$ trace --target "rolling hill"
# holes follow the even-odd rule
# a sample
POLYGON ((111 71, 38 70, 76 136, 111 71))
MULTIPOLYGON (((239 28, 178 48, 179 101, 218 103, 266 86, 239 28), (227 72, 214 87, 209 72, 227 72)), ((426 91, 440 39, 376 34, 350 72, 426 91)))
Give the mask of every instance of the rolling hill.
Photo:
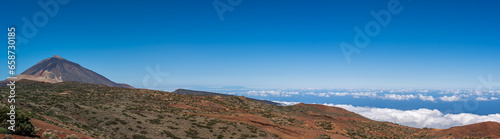
MULTIPOLYGON (((473 137, 499 137, 499 123, 490 122, 446 129, 423 129, 408 127, 386 122, 374 121, 357 114, 341 108, 314 104, 299 104, 291 106, 278 106, 261 102, 241 96, 209 95, 187 95, 153 90, 121 88, 73 82, 48 83, 26 80, 19 80, 17 86, 19 93, 17 99, 22 109, 31 113, 31 121, 37 121, 35 127, 39 129, 38 135, 49 130, 53 131, 56 125, 58 130, 64 129, 76 133, 84 138, 193 138, 329 138, 450 138, 473 137), (37 125, 45 125, 38 128, 37 125)), ((1 95, 3 106, 5 103, 6 93, 1 95)), ((7 91, 9 87, 1 87, 0 91, 7 91)))

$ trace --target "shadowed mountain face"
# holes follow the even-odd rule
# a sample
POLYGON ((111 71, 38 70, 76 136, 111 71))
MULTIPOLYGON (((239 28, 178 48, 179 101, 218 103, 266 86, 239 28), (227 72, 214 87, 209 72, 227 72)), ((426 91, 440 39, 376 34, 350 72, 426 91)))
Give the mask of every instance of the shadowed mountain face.
POLYGON ((114 87, 134 88, 131 86, 126 84, 122 84, 116 83, 97 73, 83 67, 76 63, 67 60, 57 55, 53 56, 53 57, 43 60, 38 63, 17 76, 19 80, 20 79, 24 79, 54 83, 66 81, 72 81, 84 83, 95 84, 99 84, 114 87))

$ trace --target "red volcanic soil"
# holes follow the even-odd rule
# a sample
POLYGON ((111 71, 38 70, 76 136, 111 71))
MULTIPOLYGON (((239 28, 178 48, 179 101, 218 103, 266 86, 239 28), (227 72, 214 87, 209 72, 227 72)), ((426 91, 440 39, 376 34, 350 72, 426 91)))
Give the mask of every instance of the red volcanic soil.
POLYGON ((78 136, 82 139, 93 139, 93 138, 76 132, 66 129, 50 124, 40 120, 35 119, 31 119, 31 123, 32 123, 34 127, 41 128, 42 130, 35 135, 42 136, 43 132, 47 130, 47 129, 56 130, 60 131, 60 132, 61 133, 57 134, 61 139, 67 136, 68 135, 74 134, 78 136), (61 131, 66 133, 64 134, 62 134, 61 131))
MULTIPOLYGON (((13 138, 11 139, 25 139, 25 136, 16 135, 12 135, 13 138)), ((0 132, 0 138, 4 139, 3 138, 5 137, 5 134, 1 134, 0 132)), ((34 139, 37 137, 27 137, 31 139, 33 138, 34 139)))
MULTIPOLYGON (((348 137, 342 136, 337 134, 333 134, 329 132, 322 130, 315 130, 318 128, 312 129, 306 129, 297 127, 282 125, 278 125, 272 122, 270 119, 255 115, 251 114, 241 113, 237 113, 234 115, 228 116, 224 115, 210 114, 196 114, 200 115, 218 118, 236 122, 243 122, 257 127, 260 129, 287 139, 307 139, 316 137, 320 135, 328 135, 332 138, 337 139, 348 139, 348 137)), ((309 119, 305 117, 305 122, 310 123, 314 127, 314 120, 309 119)))
MULTIPOLYGON (((43 132, 47 130, 47 129, 51 129, 52 131, 57 130, 59 131, 59 134, 56 134, 62 139, 68 135, 70 135, 74 134, 80 137, 80 139, 94 139, 94 138, 78 133, 73 131, 56 126, 45 122, 40 120, 34 119, 32 119, 30 120, 34 127, 43 129, 38 132, 37 132, 36 136, 30 137, 27 138, 33 138, 33 139, 37 136, 42 139, 44 139, 44 137, 42 137, 43 132), (64 132, 64 134, 61 133, 64 132)), ((26 136, 14 135, 12 135, 13 139, 25 139, 26 136)), ((6 135, 4 134, 0 134, 0 138, 2 138, 6 135)))
POLYGON ((457 138, 460 137, 466 137, 464 136, 473 137, 495 137, 500 138, 500 123, 496 122, 494 122, 488 121, 490 122, 485 122, 473 124, 462 126, 452 127, 448 129, 437 129, 433 132, 429 134, 434 135, 442 136, 449 135, 450 135, 457 138))

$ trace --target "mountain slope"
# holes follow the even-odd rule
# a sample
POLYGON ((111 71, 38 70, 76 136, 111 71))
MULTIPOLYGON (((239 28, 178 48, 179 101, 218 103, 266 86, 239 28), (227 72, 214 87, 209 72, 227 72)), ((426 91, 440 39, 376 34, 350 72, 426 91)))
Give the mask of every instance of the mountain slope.
POLYGON ((462 126, 452 127, 448 129, 437 129, 433 131, 430 135, 434 135, 438 136, 449 135, 453 137, 458 138, 466 136, 471 137, 500 137, 500 123, 494 122, 488 121, 490 122, 485 122, 467 125, 462 126))
MULTIPOLYGON (((494 133, 498 131, 498 126, 489 126, 475 130, 462 129, 461 134, 437 133, 441 130, 413 128, 386 122, 373 121, 357 114, 341 108, 314 104, 299 104, 291 106, 280 106, 272 105, 239 96, 206 95, 186 95, 167 92, 143 89, 133 89, 99 86, 75 82, 47 83, 25 80, 19 80, 16 85, 17 91, 24 92, 16 95, 16 101, 24 103, 21 107, 52 122, 46 123, 63 123, 58 125, 66 129, 73 129, 84 135, 96 138, 227 138, 375 138, 462 138, 467 136, 472 137, 495 137, 494 133)), ((8 94, 0 94, 0 99, 5 103, 8 94)), ((7 92, 9 87, 0 87, 0 92, 7 92)))
MULTIPOLYGON (((190 95, 194 95, 211 96, 218 96, 216 95, 223 96, 234 96, 236 95, 232 95, 217 93, 203 91, 199 91, 184 89, 177 89, 171 93, 181 94, 190 95)), ((262 100, 250 98, 247 99, 249 99, 265 103, 273 105, 281 105, 278 103, 266 100, 262 100)))
POLYGON ((50 58, 45 59, 36 64, 17 76, 18 79, 24 79, 54 83, 68 81, 72 81, 84 83, 95 84, 99 84, 114 87, 134 88, 132 86, 124 84, 120 84, 116 83, 97 73, 83 67, 76 63, 67 60, 57 55, 50 58))

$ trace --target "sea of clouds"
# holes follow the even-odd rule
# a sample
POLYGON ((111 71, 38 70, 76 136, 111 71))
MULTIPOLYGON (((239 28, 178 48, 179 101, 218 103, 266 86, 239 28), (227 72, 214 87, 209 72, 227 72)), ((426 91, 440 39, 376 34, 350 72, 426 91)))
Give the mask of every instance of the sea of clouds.
POLYGON ((419 100, 433 102, 441 101, 444 102, 452 102, 469 100, 484 101, 488 101, 499 100, 500 96, 500 90, 476 90, 472 89, 440 90, 429 90, 407 89, 284 89, 286 90, 278 89, 244 89, 240 90, 208 90, 212 91, 230 94, 246 96, 252 96, 269 97, 269 96, 278 97, 310 96, 321 97, 350 96, 353 98, 370 98, 377 99, 406 101, 411 100, 419 100))
MULTIPOLYGON (((500 114, 479 115, 467 113, 453 114, 444 114, 440 111, 435 109, 431 110, 431 109, 422 108, 414 110, 402 110, 387 108, 363 107, 359 107, 350 105, 340 104, 329 104, 325 103, 323 105, 343 108, 350 111, 361 115, 367 118, 378 121, 385 121, 399 124, 412 127, 423 128, 425 127, 430 128, 438 128, 442 129, 449 128, 455 126, 459 126, 477 123, 483 122, 490 121, 500 122, 500 114)), ((273 101, 285 105, 294 105, 300 102, 291 102, 273 101)))
MULTIPOLYGON (((432 90, 420 89, 240 89, 238 90, 210 90, 217 92, 250 97, 254 96, 263 99, 289 98, 288 101, 300 101, 305 98, 310 99, 314 99, 314 97, 322 98, 345 97, 351 97, 355 103, 357 101, 353 99, 359 99, 362 101, 378 99, 382 100, 401 101, 410 101, 417 100, 416 103, 425 102, 431 102, 430 105, 437 105, 461 102, 476 101, 500 101, 500 90, 455 89, 436 89, 432 90)), ((315 103, 330 106, 340 107, 359 114, 372 120, 392 122, 407 126, 421 128, 427 127, 430 128, 446 128, 471 124, 489 121, 493 121, 500 122, 500 114, 496 113, 496 110, 490 110, 492 114, 482 115, 470 113, 465 113, 458 111, 459 113, 444 112, 437 109, 429 109, 424 107, 428 104, 421 105, 424 108, 410 109, 402 110, 398 108, 382 108, 366 106, 354 106, 346 102, 339 104, 326 103, 312 101, 315 103)), ((293 105, 299 102, 285 102, 275 101, 284 105, 293 105)))

